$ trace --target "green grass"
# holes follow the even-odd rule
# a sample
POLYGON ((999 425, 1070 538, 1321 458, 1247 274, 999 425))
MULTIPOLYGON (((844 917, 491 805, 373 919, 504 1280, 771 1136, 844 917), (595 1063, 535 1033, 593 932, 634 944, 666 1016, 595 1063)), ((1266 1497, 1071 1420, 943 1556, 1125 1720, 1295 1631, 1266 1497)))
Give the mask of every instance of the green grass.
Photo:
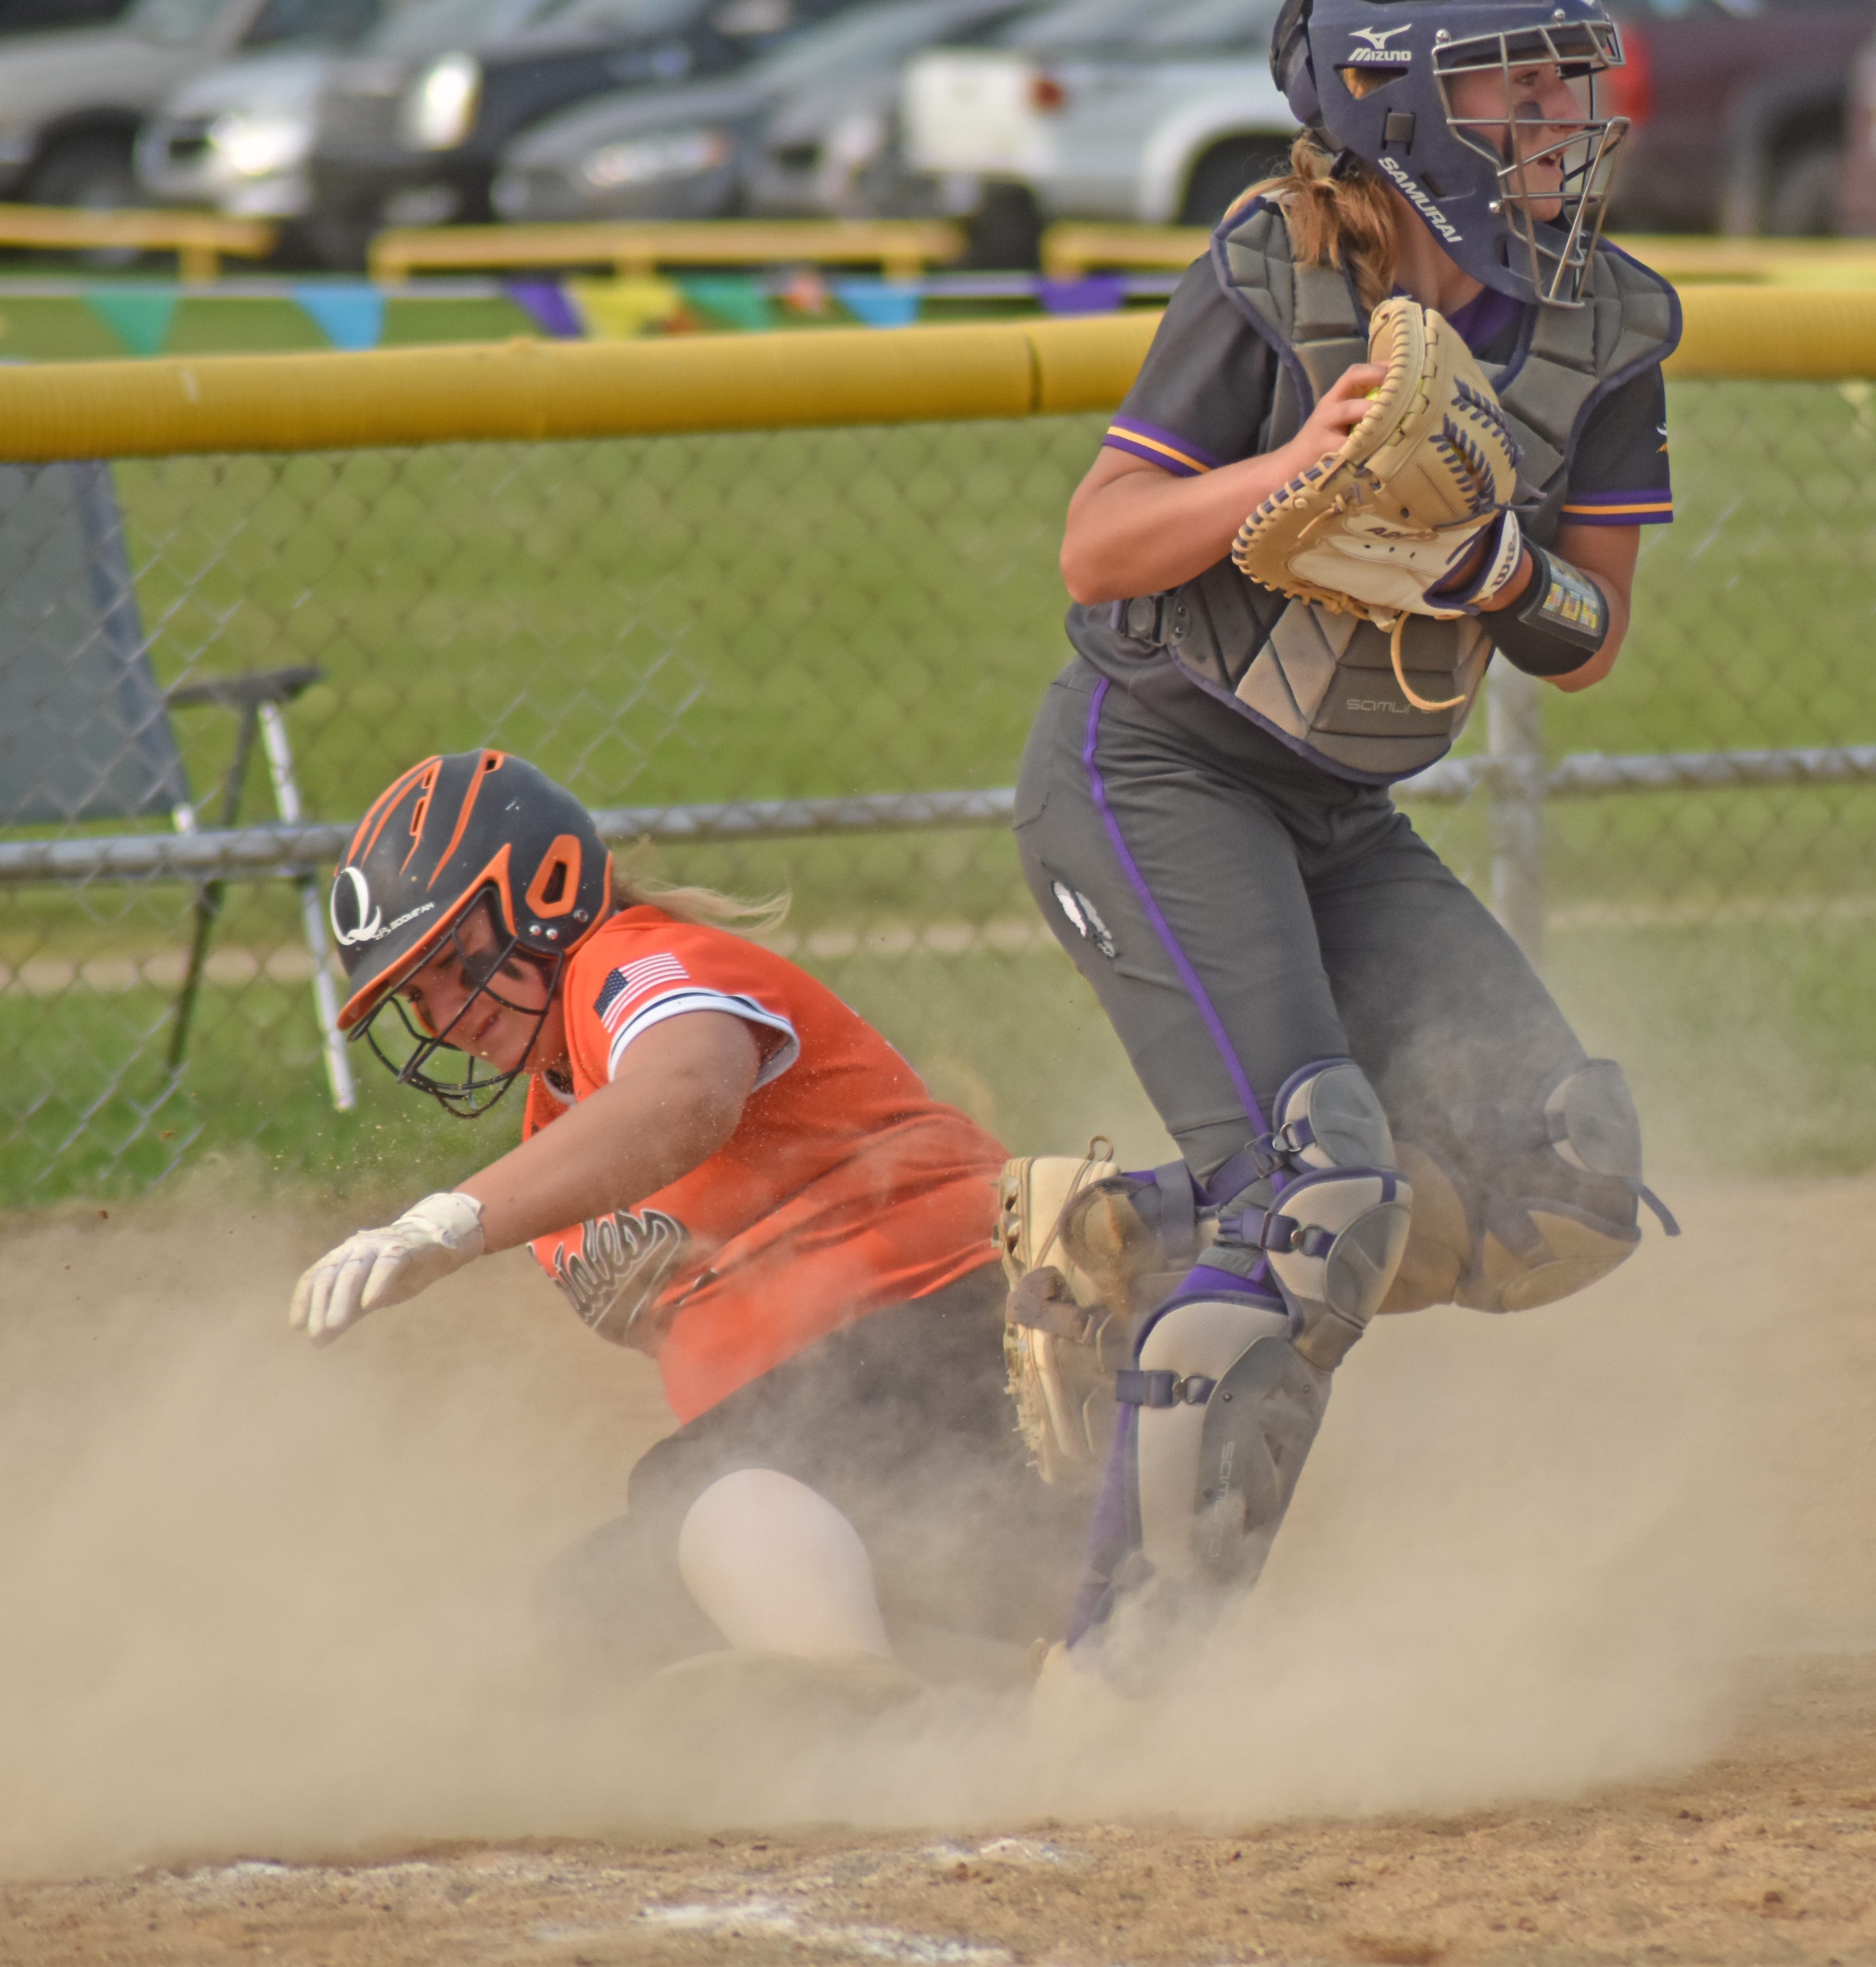
MULTIPOLYGON (((123 464, 118 474, 153 660, 162 680, 309 660, 328 677, 290 713, 304 793, 315 816, 354 816, 397 770, 428 751, 496 741, 534 758, 596 806, 1008 784, 1038 695, 1065 655, 1054 557, 1066 497, 1093 451, 1099 419, 123 464)), ((1588 1042, 1630 1065, 1657 1140, 1687 1162, 1790 1169, 1861 1168, 1876 1158, 1876 788, 1661 795, 1556 805, 1549 821, 1550 975, 1588 1042)), ((1876 680, 1868 648, 1876 596, 1876 431, 1859 392, 1809 386, 1690 386, 1671 392, 1681 523, 1647 534, 1632 642, 1610 683, 1580 697, 1547 699, 1552 754, 1876 741, 1876 680)), ((182 1157, 244 1156, 272 1177, 344 1190, 447 1181, 509 1132, 499 1119, 473 1134, 390 1090, 367 1058, 360 1112, 339 1117, 326 1106, 305 986, 266 980, 209 989, 187 1071, 173 1088, 161 1072, 163 992, 63 987, 46 962, 170 960, 186 935, 186 890, 11 892, 0 903, 0 961, 37 964, 36 994, 0 990, 0 1038, 27 1067, 0 1103, 0 1199, 134 1190, 182 1157)), ((1142 1111, 1117 1048, 1067 963, 1052 950, 958 946, 959 925, 1024 924, 1032 915, 1006 839, 983 832, 691 850, 664 856, 659 872, 755 892, 791 887, 809 961, 931 1076, 1017 1147, 1074 1146, 1105 1119, 1138 1132, 1142 1111), (867 948, 866 934, 936 923, 938 947, 867 948)), ((221 937, 229 948, 291 948, 297 932, 287 890, 236 890, 221 937)), ((1488 816, 1480 802, 1417 816, 1468 879, 1487 877, 1488 816)), ((213 712, 192 712, 184 728, 198 785, 218 770, 229 732, 213 712)))

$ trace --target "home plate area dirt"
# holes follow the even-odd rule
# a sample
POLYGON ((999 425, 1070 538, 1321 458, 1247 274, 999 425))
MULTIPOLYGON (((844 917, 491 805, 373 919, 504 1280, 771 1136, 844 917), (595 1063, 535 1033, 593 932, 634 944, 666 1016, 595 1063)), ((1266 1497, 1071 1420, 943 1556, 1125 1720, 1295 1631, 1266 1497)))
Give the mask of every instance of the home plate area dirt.
POLYGON ((1668 1787, 1623 1787, 1564 1803, 1357 1820, 1296 1821, 1210 1833, 1169 1824, 1032 1825, 990 1836, 857 1835, 835 1826, 793 1834, 701 1833, 673 1841, 584 1841, 454 1846, 341 1865, 286 1864, 261 1856, 89 1880, 0 1887, 0 1958, 28 1967, 127 1962, 290 1961, 370 1967, 448 1962, 881 1962, 995 1967, 1002 1963, 1235 1962, 1858 1962, 1876 1960, 1876 1659, 1821 1658, 1769 1668, 1732 1752, 1668 1787))

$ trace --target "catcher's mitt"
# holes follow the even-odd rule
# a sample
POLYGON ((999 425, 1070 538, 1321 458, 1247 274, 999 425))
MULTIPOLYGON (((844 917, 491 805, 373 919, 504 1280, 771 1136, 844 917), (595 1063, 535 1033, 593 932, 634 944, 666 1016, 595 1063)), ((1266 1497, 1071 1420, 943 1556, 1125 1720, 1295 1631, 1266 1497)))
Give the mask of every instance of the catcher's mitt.
POLYGON ((1086 1158, 1020 1157, 1006 1164, 999 1184, 999 1246, 1011 1287, 1004 1338, 1009 1390, 1031 1459, 1046 1482, 1092 1485, 1099 1478, 1116 1418, 1113 1374, 1129 1364, 1134 1316, 1154 1304, 1177 1277, 1154 1229, 1133 1204, 1138 1183, 1116 1172, 1106 1141, 1096 1138, 1086 1158))
POLYGON ((1245 521, 1232 544, 1232 559, 1245 576, 1282 593, 1392 628, 1394 675, 1409 700, 1423 710, 1450 709, 1463 699, 1433 702, 1416 696, 1402 673, 1400 637, 1407 615, 1452 619, 1470 607, 1428 600, 1428 592, 1449 578, 1490 528, 1499 525, 1484 576, 1468 583, 1462 600, 1470 605, 1489 598, 1516 572, 1521 552, 1516 521, 1507 510, 1516 488, 1519 447, 1492 389, 1458 335, 1440 314, 1406 298, 1384 301, 1371 316, 1368 359, 1387 370, 1369 409, 1341 446, 1267 499, 1245 521))

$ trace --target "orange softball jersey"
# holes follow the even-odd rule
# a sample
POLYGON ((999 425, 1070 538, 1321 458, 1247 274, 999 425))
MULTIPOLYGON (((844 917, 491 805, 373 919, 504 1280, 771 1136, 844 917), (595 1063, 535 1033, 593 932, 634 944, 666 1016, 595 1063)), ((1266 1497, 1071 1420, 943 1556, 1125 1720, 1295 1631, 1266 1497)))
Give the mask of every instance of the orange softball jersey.
MULTIPOLYGON (((634 1041, 667 1018, 704 1009, 736 1016, 751 1029, 763 1051, 757 1081, 730 1141, 690 1172, 629 1208, 535 1240, 534 1255, 593 1330, 656 1357, 673 1410, 686 1421, 828 1332, 884 1306, 928 1294, 992 1261, 996 1183, 1005 1150, 957 1109, 934 1100, 901 1055, 836 996, 787 961, 725 930, 680 922, 649 905, 624 909, 595 932, 569 961, 562 987, 575 1101, 609 1084, 634 1041)), ((523 1138, 550 1124, 570 1104, 538 1073, 529 1080, 523 1138)))

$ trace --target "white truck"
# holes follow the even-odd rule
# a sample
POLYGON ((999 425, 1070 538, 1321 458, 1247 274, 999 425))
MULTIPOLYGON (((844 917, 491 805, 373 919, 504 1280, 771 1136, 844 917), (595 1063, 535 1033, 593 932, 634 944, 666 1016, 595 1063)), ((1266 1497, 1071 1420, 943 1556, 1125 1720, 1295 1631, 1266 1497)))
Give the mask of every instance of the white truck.
POLYGON ((930 50, 909 63, 902 84, 902 140, 909 166, 945 182, 952 210, 982 208, 1014 188, 1031 201, 1041 221, 1068 218, 1209 225, 1245 185, 1281 166, 1296 131, 1295 121, 1269 75, 1268 44, 1278 0, 1180 0, 1148 15, 1136 0, 1067 0, 1022 17, 990 46, 930 50))

